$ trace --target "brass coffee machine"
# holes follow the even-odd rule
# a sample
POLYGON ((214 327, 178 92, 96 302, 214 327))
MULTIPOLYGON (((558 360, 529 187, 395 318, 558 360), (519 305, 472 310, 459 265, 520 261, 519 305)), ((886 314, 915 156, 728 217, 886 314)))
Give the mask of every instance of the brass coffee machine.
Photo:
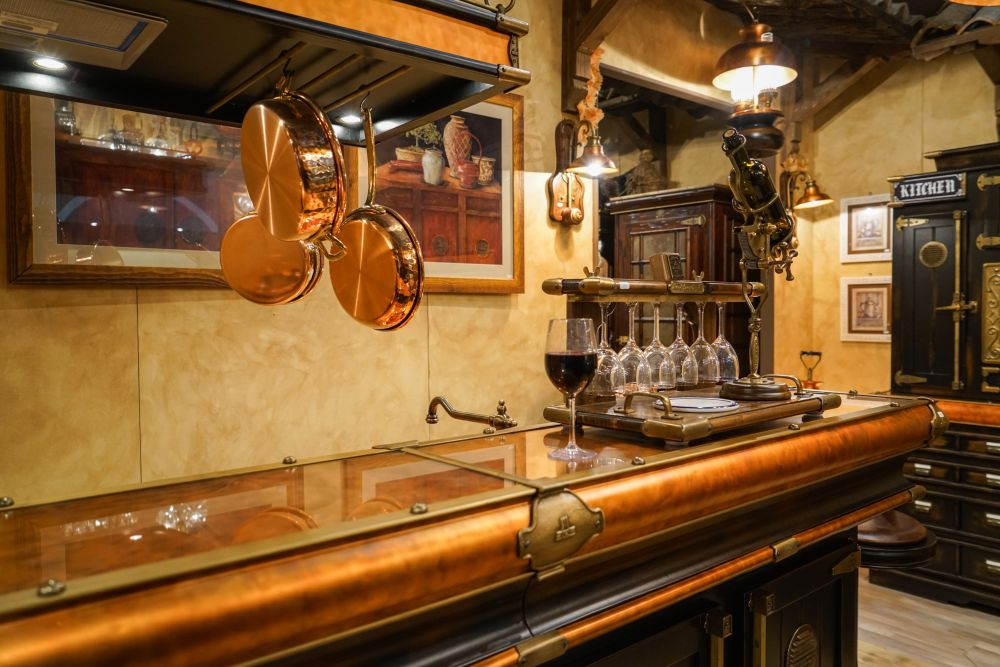
POLYGON ((761 325, 760 310, 767 298, 767 291, 760 292, 756 307, 748 275, 748 270, 773 271, 777 274, 784 273, 787 280, 792 280, 791 263, 797 254, 794 218, 787 213, 764 164, 747 153, 745 137, 733 128, 724 132, 722 149, 733 165, 729 178, 729 184, 734 196, 733 205, 745 217, 745 223, 735 229, 742 256, 740 262, 743 296, 750 310, 749 328, 750 334, 750 373, 745 377, 723 385, 719 396, 735 400, 785 400, 790 398, 789 386, 782 382, 775 382, 775 378, 793 379, 789 376, 773 374, 759 375, 760 344, 759 340, 761 325))

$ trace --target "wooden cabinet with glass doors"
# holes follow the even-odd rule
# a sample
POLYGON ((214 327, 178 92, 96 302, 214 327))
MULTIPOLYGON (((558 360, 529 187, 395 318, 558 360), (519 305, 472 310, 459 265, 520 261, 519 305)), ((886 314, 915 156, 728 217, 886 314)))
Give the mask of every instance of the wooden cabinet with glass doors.
MULTIPOLYGON (((607 208, 615 220, 615 251, 613 275, 619 278, 653 278, 648 258, 657 252, 676 252, 680 254, 685 276, 689 278, 701 274, 705 280, 739 282, 739 252, 733 229, 744 220, 733 208, 731 192, 727 185, 716 184, 702 187, 669 190, 612 198, 607 208)), ((739 353, 741 369, 748 368, 747 352, 749 340, 747 328, 747 308, 738 304, 727 304, 725 308, 725 335, 739 353)), ((636 335, 639 345, 646 346, 653 338, 653 312, 651 304, 641 304, 636 311, 636 335)), ((616 348, 625 343, 628 335, 627 307, 616 307, 611 320, 611 334, 608 338, 616 348)), ((660 338, 667 346, 676 336, 675 312, 665 306, 660 313, 660 338)), ((705 337, 710 343, 717 335, 716 307, 709 305, 705 310, 705 337)), ((691 324, 683 334, 690 344, 697 335, 697 312, 692 303, 686 306, 687 319, 691 324)))

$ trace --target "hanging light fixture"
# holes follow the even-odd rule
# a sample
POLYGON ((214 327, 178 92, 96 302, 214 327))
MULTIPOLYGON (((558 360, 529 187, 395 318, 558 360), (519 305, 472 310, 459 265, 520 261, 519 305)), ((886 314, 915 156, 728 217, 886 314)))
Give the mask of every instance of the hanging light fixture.
POLYGON ((792 147, 782 164, 781 187, 786 205, 797 211, 814 208, 828 204, 833 203, 834 199, 822 191, 816 181, 808 171, 809 167, 808 161, 798 150, 798 140, 792 139, 792 147), (796 199, 795 194, 800 182, 804 182, 804 193, 796 199))
POLYGON ((601 178, 618 174, 619 170, 615 163, 605 155, 603 147, 596 129, 590 121, 584 120, 580 124, 588 129, 588 138, 580 156, 571 161, 566 171, 570 173, 592 178, 601 178))
POLYGON ((739 30, 742 40, 723 53, 716 65, 713 86, 731 93, 735 109, 728 122, 747 137, 747 149, 752 157, 765 157, 776 153, 784 145, 784 134, 773 125, 775 120, 783 115, 775 106, 778 88, 794 81, 797 75, 792 54, 786 47, 776 41, 771 27, 761 22, 750 12, 753 23, 739 30))
POLYGON ((815 180, 807 175, 804 194, 794 203, 793 209, 798 210, 813 208, 833 203, 833 198, 820 190, 815 180))

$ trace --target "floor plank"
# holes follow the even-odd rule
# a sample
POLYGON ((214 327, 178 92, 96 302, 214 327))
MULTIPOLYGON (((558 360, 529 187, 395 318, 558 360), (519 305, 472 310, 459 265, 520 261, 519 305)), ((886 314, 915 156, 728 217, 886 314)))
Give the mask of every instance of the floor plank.
POLYGON ((861 571, 859 595, 859 628, 858 665, 865 667, 1000 667, 1000 617, 972 609, 941 603, 870 584, 866 570, 861 571))

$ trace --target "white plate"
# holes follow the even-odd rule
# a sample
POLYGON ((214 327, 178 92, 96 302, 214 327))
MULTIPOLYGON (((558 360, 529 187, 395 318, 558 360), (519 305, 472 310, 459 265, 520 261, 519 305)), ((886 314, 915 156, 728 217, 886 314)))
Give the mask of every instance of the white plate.
MULTIPOLYGON (((669 400, 674 411, 678 412, 697 413, 716 413, 729 412, 738 409, 739 406, 737 402, 726 399, 710 397, 686 397, 680 396, 669 400)), ((662 401, 658 400, 656 402, 658 406, 662 406, 662 401)))

